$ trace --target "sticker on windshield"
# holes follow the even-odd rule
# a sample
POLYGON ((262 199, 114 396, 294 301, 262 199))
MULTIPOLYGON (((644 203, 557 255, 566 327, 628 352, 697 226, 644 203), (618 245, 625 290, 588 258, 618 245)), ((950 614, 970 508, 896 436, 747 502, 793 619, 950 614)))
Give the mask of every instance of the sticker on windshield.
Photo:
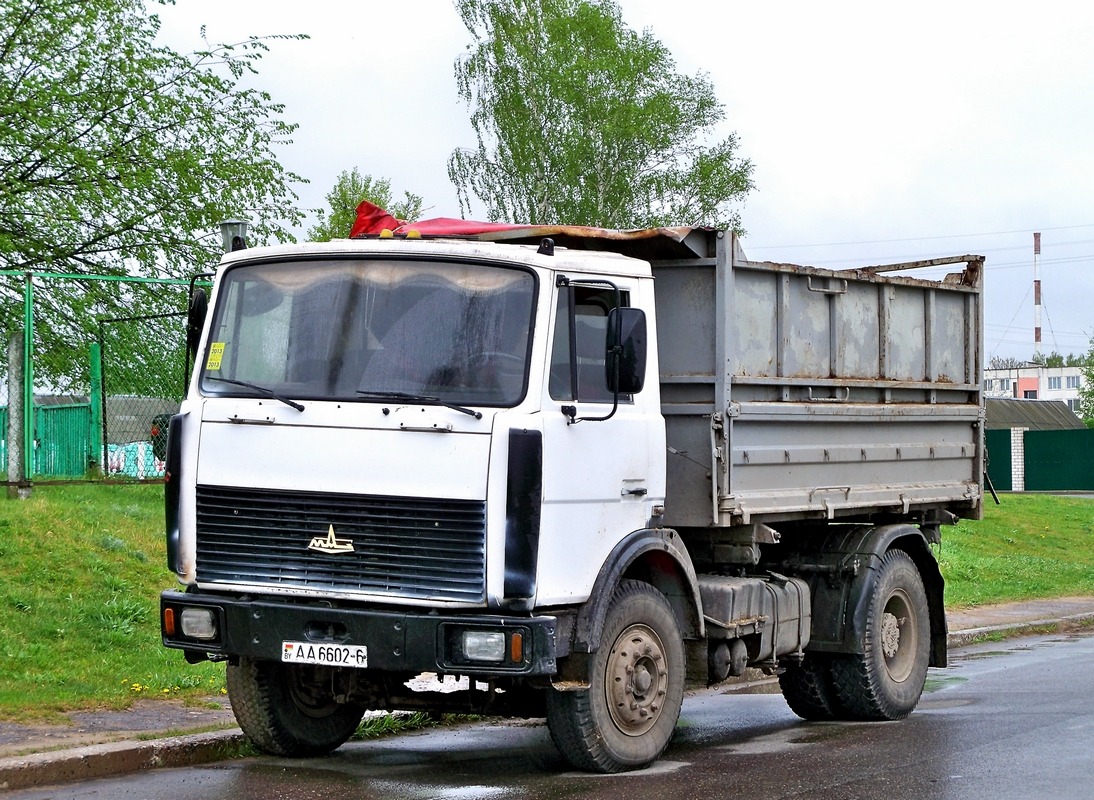
POLYGON ((220 369, 225 347, 224 342, 214 342, 210 344, 209 353, 206 366, 206 370, 214 371, 220 369))

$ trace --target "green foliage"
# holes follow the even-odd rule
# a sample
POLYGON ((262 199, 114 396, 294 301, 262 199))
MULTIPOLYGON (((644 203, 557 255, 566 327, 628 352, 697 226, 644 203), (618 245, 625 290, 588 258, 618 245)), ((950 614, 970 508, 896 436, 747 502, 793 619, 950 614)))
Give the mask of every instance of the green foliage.
POLYGON ((308 231, 308 239, 315 241, 328 241, 332 239, 347 237, 356 219, 356 209, 361 202, 366 200, 385 210, 398 219, 405 221, 415 221, 421 217, 423 210, 423 197, 405 191, 403 201, 394 201, 389 180, 381 178, 375 179, 370 175, 361 175, 356 167, 352 171, 340 173, 334 187, 326 196, 331 212, 317 209, 318 223, 308 231))
POLYGON ((1094 337, 1090 342, 1090 348, 1084 356, 1080 365, 1081 378, 1079 392, 1079 414, 1088 428, 1094 428, 1094 337))
POLYGON ((1032 362, 1044 367, 1053 368, 1065 367, 1065 357, 1057 351, 1053 351, 1047 355, 1036 352, 1032 358, 1032 362))
MULTIPOLYGON (((186 56, 155 44, 160 20, 147 12, 141 0, 8 0, 0 5, 0 269, 92 274, 181 277, 214 264, 220 253, 218 222, 229 217, 251 217, 256 240, 290 240, 289 228, 302 220, 291 185, 301 178, 279 166, 274 150, 289 141, 295 126, 281 119, 283 108, 266 93, 242 84, 256 73, 268 40, 252 39, 233 44, 209 44, 186 56)), ((101 291, 101 283, 55 285, 41 300, 36 349, 64 351, 65 342, 86 340, 96 317, 121 316, 128 310, 120 297, 101 291)), ((5 279, 0 285, 0 329, 6 334, 17 328, 21 283, 5 279)))
MULTIPOLYGON (((1007 359, 1015 363, 1005 365, 1008 367, 1023 366, 1027 364, 1035 364, 1045 367, 1054 368, 1080 366, 1086 365, 1090 357, 1088 353, 1078 354, 1070 353, 1065 356, 1056 351, 1046 354, 1034 354, 1029 362, 1019 362, 1014 359, 1007 359)), ((995 359, 991 362, 994 366, 995 359)))
POLYGON ((709 225, 740 230, 740 214, 731 208, 753 188, 751 162, 737 158, 737 135, 706 144, 725 112, 707 75, 679 75, 670 52, 648 31, 638 33, 626 27, 613 0, 455 0, 456 9, 474 41, 455 66, 459 95, 471 108, 477 146, 454 151, 449 160, 449 176, 458 189, 462 213, 470 212, 472 194, 482 200, 489 219, 542 224, 578 224, 620 228, 640 228, 667 225, 709 225))
POLYGON ((1094 500, 1035 494, 1003 494, 1000 505, 988 504, 982 521, 963 520, 955 527, 944 529, 942 543, 938 555, 946 582, 945 599, 947 607, 971 606, 1028 599, 1094 594, 1094 500))

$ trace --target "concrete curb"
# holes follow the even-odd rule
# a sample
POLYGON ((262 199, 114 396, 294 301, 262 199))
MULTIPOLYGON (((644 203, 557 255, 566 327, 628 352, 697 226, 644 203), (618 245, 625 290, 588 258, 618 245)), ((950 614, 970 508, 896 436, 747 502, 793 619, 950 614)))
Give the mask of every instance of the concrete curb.
POLYGON ((952 649, 972 644, 997 634, 1004 634, 1008 636, 1017 636, 1047 628, 1057 628, 1094 622, 1094 612, 1084 612, 1066 616, 993 625, 949 632, 947 639, 948 648, 952 649))
POLYGON ((161 767, 187 766, 221 760, 235 751, 247 741, 242 732, 237 729, 211 733, 184 735, 140 742, 124 741, 0 759, 0 790, 10 790, 87 780, 161 767))

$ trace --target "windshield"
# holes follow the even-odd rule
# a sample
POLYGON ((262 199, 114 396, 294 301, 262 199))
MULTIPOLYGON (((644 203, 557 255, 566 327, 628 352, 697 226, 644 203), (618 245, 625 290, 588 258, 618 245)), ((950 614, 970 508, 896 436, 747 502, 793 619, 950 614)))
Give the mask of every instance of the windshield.
POLYGON ((514 406, 524 397, 535 291, 535 275, 520 269, 430 261, 340 259, 243 265, 227 271, 219 288, 214 320, 202 374, 201 390, 212 394, 235 395, 273 394, 299 398, 352 400, 394 394, 429 397, 464 405, 514 406))

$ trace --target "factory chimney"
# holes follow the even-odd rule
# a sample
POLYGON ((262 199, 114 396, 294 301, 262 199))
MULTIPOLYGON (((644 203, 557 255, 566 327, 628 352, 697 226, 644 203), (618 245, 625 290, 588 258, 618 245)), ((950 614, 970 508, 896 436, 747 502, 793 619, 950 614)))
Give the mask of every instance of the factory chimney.
POLYGON ((1041 249, 1041 232, 1034 232, 1034 252, 1033 261, 1034 281, 1033 285, 1034 293, 1034 359, 1038 361, 1041 354, 1041 308, 1042 304, 1041 293, 1041 284, 1039 276, 1039 264, 1041 249))

